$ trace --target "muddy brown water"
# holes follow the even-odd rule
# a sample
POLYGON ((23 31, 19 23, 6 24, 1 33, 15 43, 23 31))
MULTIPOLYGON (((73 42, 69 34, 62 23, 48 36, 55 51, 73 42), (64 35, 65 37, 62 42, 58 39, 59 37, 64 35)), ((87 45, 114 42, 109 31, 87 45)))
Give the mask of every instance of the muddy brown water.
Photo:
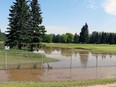
POLYGON ((30 68, 22 69, 0 70, 0 82, 11 81, 71 81, 80 80, 97 79, 112 78, 116 78, 116 55, 110 54, 96 54, 89 51, 78 49, 60 48, 55 48, 47 47, 42 49, 41 49, 38 51, 33 51, 36 53, 41 53, 47 56, 47 57, 54 58, 60 60, 57 62, 50 62, 42 64, 42 68, 44 69, 34 69, 30 68))

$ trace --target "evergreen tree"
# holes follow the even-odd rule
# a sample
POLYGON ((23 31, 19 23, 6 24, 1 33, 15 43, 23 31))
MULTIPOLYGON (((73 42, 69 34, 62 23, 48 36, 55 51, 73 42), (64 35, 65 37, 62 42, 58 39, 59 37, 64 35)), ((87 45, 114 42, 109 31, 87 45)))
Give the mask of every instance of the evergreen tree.
POLYGON ((79 35, 76 34, 78 33, 75 33, 74 38, 74 43, 78 43, 79 41, 79 35))
POLYGON ((114 41, 116 45, 116 33, 114 33, 114 41))
POLYGON ((98 39, 99 35, 98 37, 98 32, 95 31, 91 33, 93 34, 90 35, 90 43, 96 44, 99 43, 99 37, 98 39))
POLYGON ((106 34, 105 32, 102 32, 101 39, 101 43, 107 44, 106 43, 106 37, 107 39, 106 34))
POLYGON ((43 36, 44 36, 46 31, 45 32, 45 27, 41 25, 42 23, 42 18, 41 14, 42 14, 40 7, 39 3, 38 5, 39 1, 37 0, 32 0, 31 3, 30 7, 31 5, 31 11, 30 12, 31 16, 30 19, 31 17, 30 21, 31 19, 30 24, 31 26, 30 27, 31 31, 30 29, 31 33, 31 41, 29 46, 31 51, 34 49, 32 48, 39 46, 39 44, 42 40, 43 36))
POLYGON ((56 36, 54 33, 53 36, 52 42, 56 43, 55 42, 56 36))
POLYGON ((18 49, 21 49, 22 48, 22 44, 25 43, 22 41, 25 41, 25 36, 24 38, 27 28, 28 28, 27 25, 28 27, 29 12, 29 6, 27 5, 27 1, 25 0, 16 0, 11 7, 9 17, 10 15, 9 20, 9 26, 6 37, 7 37, 6 43, 5 44, 11 48, 18 45, 18 49))
POLYGON ((114 44, 115 42, 115 37, 114 33, 110 33, 109 38, 109 44, 114 44))
POLYGON ((88 41, 88 35, 89 37, 88 31, 88 27, 87 22, 82 28, 80 33, 79 42, 82 43, 87 43, 88 41))
POLYGON ((109 44, 109 38, 110 34, 108 33, 106 33, 106 43, 109 44))
POLYGON ((55 38, 55 42, 57 43, 61 43, 62 39, 61 40, 61 35, 59 34, 57 34, 55 38))

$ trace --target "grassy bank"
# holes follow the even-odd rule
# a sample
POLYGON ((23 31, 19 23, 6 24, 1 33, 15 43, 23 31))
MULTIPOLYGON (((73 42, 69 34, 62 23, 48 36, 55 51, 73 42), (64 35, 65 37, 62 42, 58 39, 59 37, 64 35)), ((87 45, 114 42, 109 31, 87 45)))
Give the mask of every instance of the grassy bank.
POLYGON ((7 56, 7 63, 10 64, 15 64, 19 63, 17 64, 21 63, 19 64, 28 63, 38 63, 42 61, 45 62, 53 62, 58 61, 58 60, 46 57, 44 54, 35 53, 24 50, 15 50, 17 49, 4 50, 4 43, 2 42, 0 42, 0 65, 3 65, 5 63, 5 59, 7 56), (43 57, 43 61, 42 59, 43 57))
POLYGON ((78 87, 82 86, 80 87, 85 86, 91 85, 102 84, 108 84, 115 83, 116 81, 116 79, 104 79, 106 80, 103 79, 101 80, 89 80, 81 81, 67 82, 14 82, 2 83, 1 82, 0 87, 69 87, 80 86, 78 87))
POLYGON ((102 44, 70 44, 56 43, 43 43, 47 46, 52 47, 56 47, 69 48, 73 48, 82 49, 91 50, 92 52, 101 53, 109 53, 116 54, 116 45, 102 44))
POLYGON ((7 57, 7 61, 9 64, 12 63, 26 63, 24 62, 28 63, 37 62, 41 62, 43 57, 43 62, 52 62, 57 61, 57 60, 49 58, 48 58, 44 55, 42 54, 29 52, 27 51, 14 50, 2 51, 4 50, 0 51, 0 63, 4 62, 2 63, 4 63, 5 58, 7 57))

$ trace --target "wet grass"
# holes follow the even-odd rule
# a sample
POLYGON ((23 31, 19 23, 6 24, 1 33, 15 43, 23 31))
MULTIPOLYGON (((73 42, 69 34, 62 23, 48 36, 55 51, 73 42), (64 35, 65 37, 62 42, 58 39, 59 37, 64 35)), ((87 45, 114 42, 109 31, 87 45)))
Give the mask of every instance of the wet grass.
POLYGON ((91 50, 92 52, 99 53, 109 53, 116 54, 116 45, 104 44, 70 44, 56 43, 43 43, 47 46, 54 47, 69 48, 73 48, 80 49, 91 50))
POLYGON ((0 87, 81 87, 85 86, 86 87, 86 86, 100 84, 100 85, 103 84, 108 84, 115 83, 116 81, 116 79, 104 79, 100 80, 89 80, 79 81, 65 82, 32 82, 34 81, 28 82, 14 82, 2 83, 1 82, 0 87))

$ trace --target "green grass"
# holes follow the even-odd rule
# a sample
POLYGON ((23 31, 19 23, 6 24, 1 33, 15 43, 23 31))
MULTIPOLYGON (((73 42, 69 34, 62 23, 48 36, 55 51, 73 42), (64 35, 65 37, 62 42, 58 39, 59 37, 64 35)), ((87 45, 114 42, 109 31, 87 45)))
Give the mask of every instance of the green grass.
POLYGON ((33 68, 34 65, 36 65, 36 67, 41 68, 41 64, 47 62, 54 62, 58 61, 58 60, 46 57, 45 55, 37 53, 33 53, 28 51, 20 50, 10 50, 4 51, 6 50, 0 50, 0 69, 5 69, 5 64, 7 63, 7 69, 18 69, 18 67, 19 65, 21 69, 29 68, 33 68), (7 59, 7 62, 6 61, 7 59))
POLYGON ((11 49, 9 50, 4 50, 4 42, 0 42, 0 64, 4 64, 6 56, 7 58, 7 63, 10 64, 22 63, 20 64, 25 63, 38 63, 42 61, 42 56, 43 58, 43 62, 54 62, 58 61, 58 60, 50 58, 48 58, 44 55, 43 54, 35 53, 24 50, 11 49))
POLYGON ((116 54, 116 45, 102 44, 70 44, 56 43, 44 43, 45 45, 51 47, 55 47, 68 48, 73 48, 80 49, 91 50, 92 52, 101 53, 109 53, 116 54))
POLYGON ((80 81, 66 82, 32 82, 34 81, 28 82, 12 82, 2 83, 1 82, 0 87, 70 87, 79 86, 79 87, 92 85, 101 84, 108 84, 115 83, 116 81, 116 79, 104 79, 100 80, 88 80, 80 81))
POLYGON ((4 49, 4 42, 0 41, 0 49, 4 49))
POLYGON ((38 53, 38 54, 26 51, 14 50, 11 50, 7 51, 0 51, 0 63, 4 63, 6 56, 7 58, 7 60, 8 64, 17 63, 27 63, 40 62, 42 61, 42 57, 43 57, 43 61, 46 62, 53 62, 57 61, 57 60, 50 58, 48 58, 44 55, 38 53))

